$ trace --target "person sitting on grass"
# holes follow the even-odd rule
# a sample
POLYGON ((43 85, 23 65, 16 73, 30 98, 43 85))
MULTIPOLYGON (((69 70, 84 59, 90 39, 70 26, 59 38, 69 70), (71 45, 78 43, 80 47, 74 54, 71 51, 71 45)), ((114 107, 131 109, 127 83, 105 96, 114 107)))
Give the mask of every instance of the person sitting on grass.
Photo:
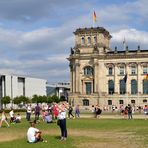
POLYGON ((14 114, 14 110, 12 108, 10 112, 9 111, 10 119, 10 123, 13 124, 16 122, 16 118, 14 114))
POLYGON ((29 143, 35 143, 41 141, 43 142, 43 140, 41 136, 41 131, 39 129, 35 128, 35 123, 34 122, 30 122, 30 126, 31 125, 27 132, 27 139, 29 143))
POLYGON ((16 123, 21 123, 21 115, 18 113, 16 117, 16 123))
POLYGON ((52 118, 52 114, 51 113, 47 113, 45 116, 45 121, 48 123, 53 123, 52 118))

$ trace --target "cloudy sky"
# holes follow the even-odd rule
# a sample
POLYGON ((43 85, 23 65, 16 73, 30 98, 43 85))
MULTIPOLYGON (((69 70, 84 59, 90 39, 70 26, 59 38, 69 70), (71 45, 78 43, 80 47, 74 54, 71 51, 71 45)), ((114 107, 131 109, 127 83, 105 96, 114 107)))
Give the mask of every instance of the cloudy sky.
POLYGON ((66 58, 70 55, 70 47, 74 47, 74 37, 73 32, 80 27, 93 27, 92 16, 94 9, 97 15, 97 21, 96 26, 104 27, 110 32, 113 38, 111 40, 111 48, 114 49, 114 46, 118 46, 118 50, 123 50, 123 39, 125 38, 129 46, 129 49, 137 49, 138 44, 143 49, 148 49, 148 8, 147 10, 148 0, 0 0, 0 73, 16 74, 40 78, 46 79, 50 83, 65 82, 69 82, 69 64, 66 58))

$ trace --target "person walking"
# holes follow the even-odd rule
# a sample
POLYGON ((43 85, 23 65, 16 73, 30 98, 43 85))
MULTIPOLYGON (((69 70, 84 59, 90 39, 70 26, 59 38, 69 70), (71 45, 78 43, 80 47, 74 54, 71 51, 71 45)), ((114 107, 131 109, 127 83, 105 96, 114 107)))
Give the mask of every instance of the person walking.
POLYGON ((4 110, 3 109, 2 113, 0 125, 0 129, 2 127, 2 123, 5 122, 7 125, 7 127, 10 127, 9 123, 7 122, 7 118, 4 110))
POLYGON ((74 119, 74 115, 72 114, 73 110, 72 106, 70 105, 68 109, 68 116, 69 120, 71 115, 74 119))

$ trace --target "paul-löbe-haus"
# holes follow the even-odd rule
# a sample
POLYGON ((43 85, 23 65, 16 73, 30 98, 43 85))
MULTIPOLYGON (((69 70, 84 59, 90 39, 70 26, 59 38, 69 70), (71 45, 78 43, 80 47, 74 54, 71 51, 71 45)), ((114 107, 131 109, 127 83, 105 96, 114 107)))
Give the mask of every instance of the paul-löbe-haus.
POLYGON ((111 50, 109 46, 111 37, 110 33, 102 27, 97 27, 95 28, 81 28, 77 29, 74 33, 75 37, 75 46, 71 49, 71 53, 68 59, 70 62, 69 66, 70 66, 71 87, 71 91, 69 95, 69 100, 74 106, 79 105, 83 108, 92 107, 90 106, 98 104, 102 107, 105 106, 111 108, 112 105, 118 106, 130 104, 137 106, 143 106, 148 104, 148 50, 141 50, 139 45, 136 50, 129 50, 127 46, 124 51, 119 51, 115 46, 115 50, 111 50))

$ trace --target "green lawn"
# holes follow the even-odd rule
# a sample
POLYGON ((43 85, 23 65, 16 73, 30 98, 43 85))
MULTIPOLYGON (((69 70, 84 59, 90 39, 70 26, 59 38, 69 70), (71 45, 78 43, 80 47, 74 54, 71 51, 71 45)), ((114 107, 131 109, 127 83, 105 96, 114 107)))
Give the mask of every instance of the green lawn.
POLYGON ((120 148, 118 147, 123 146, 126 148, 144 148, 148 147, 148 120, 136 119, 132 120, 116 119, 115 120, 111 119, 73 119, 67 120, 68 137, 67 141, 59 141, 60 132, 59 127, 55 124, 57 123, 50 124, 50 125, 43 122, 36 124, 36 127, 43 131, 43 138, 47 140, 49 142, 45 143, 41 143, 31 144, 27 143, 26 138, 26 133, 29 126, 29 124, 24 118, 22 122, 23 123, 20 123, 13 125, 12 124, 10 128, 7 128, 4 123, 1 129, 0 127, 0 147, 3 148, 41 148, 45 147, 56 148, 85 148, 89 147, 94 148, 120 148))

